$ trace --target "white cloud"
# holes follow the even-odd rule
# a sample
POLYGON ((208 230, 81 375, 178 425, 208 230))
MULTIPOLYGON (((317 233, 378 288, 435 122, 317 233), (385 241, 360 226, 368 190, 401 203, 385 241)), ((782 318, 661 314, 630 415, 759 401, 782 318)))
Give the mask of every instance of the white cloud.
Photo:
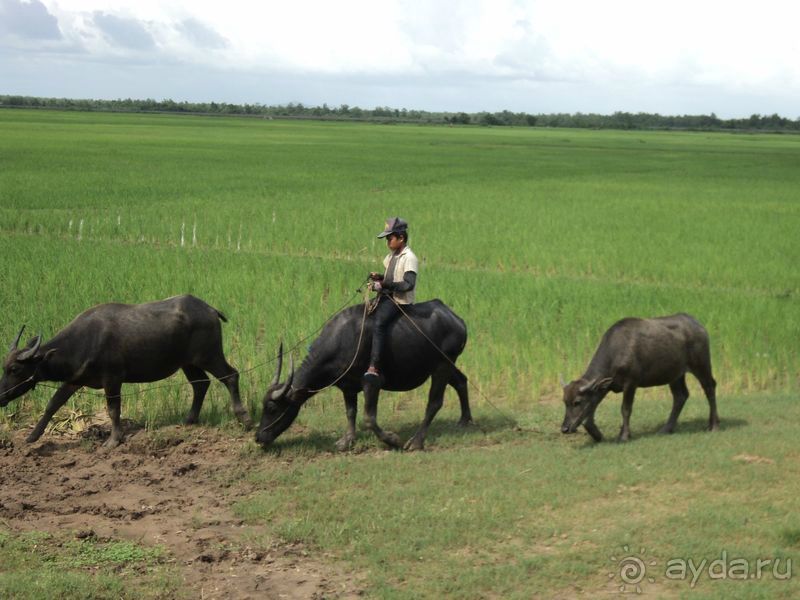
MULTIPOLYGON (((549 0, 360 0, 290 2, 229 0, 223 3, 151 0, 0 0, 0 8, 29 11, 28 33, 60 31, 62 37, 36 47, 0 31, 0 60, 37 58, 38 64, 78 69, 90 62, 100 74, 103 63, 159 66, 161 81, 149 79, 145 68, 124 79, 132 89, 108 92, 110 78, 97 74, 97 82, 86 81, 87 95, 98 95, 93 88, 113 97, 137 95, 135 87, 166 90, 149 96, 206 101, 236 90, 243 96, 224 101, 290 102, 403 106, 445 110, 608 111, 621 110, 677 113, 690 106, 697 112, 728 114, 781 112, 794 118, 800 96, 800 45, 793 29, 800 16, 800 4, 769 0, 760 1, 674 0, 670 2, 549 0), (194 90, 189 98, 171 91, 170 80, 185 82, 181 90, 194 90), (165 80, 162 69, 171 65, 174 70, 165 80)), ((27 78, 25 92, 39 95, 35 83, 27 78)))
POLYGON ((25 2, 18 0, 0 0, 0 32, 5 36, 15 37, 20 39, 41 40, 59 40, 62 36, 56 19, 39 0, 32 0, 25 2))
POLYGON ((216 49, 229 47, 230 43, 228 39, 223 36, 204 23, 194 18, 187 18, 176 24, 176 28, 182 35, 192 43, 199 48, 216 49))
POLYGON ((135 19, 122 17, 99 11, 93 12, 92 21, 93 25, 99 29, 111 45, 137 50, 150 50, 155 48, 155 41, 145 24, 135 19))

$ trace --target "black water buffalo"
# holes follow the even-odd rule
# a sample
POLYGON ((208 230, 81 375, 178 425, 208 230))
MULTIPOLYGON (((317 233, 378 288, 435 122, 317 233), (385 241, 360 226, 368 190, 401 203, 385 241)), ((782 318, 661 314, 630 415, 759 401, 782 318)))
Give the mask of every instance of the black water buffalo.
POLYGON ((365 426, 387 445, 398 448, 402 445, 398 435, 381 429, 377 423, 377 404, 380 390, 405 391, 420 387, 430 376, 432 380, 424 419, 418 431, 405 444, 405 449, 418 450, 423 448, 428 427, 442 405, 445 388, 449 384, 457 391, 462 412, 459 424, 466 425, 472 421, 468 398, 467 378, 454 364, 466 345, 467 335, 465 324, 453 311, 438 299, 403 308, 414 324, 401 315, 391 326, 384 352, 383 386, 364 380, 362 376, 368 366, 371 342, 372 318, 364 319, 364 305, 357 305, 344 309, 328 322, 310 348, 307 356, 295 374, 293 367, 286 383, 280 383, 281 364, 280 353, 275 377, 263 400, 263 411, 256 441, 266 447, 291 425, 304 403, 321 389, 333 384, 343 392, 348 424, 347 430, 336 445, 339 450, 347 450, 354 444, 358 393, 363 390, 365 399, 365 426))
POLYGON ((700 382, 710 406, 709 430, 717 430, 719 425, 715 394, 716 383, 712 375, 708 335, 704 327, 694 318, 685 314, 649 319, 628 318, 618 321, 604 335, 586 371, 581 378, 564 385, 563 396, 565 415, 561 429, 562 433, 574 433, 581 423, 596 442, 603 438, 594 421, 595 410, 609 391, 623 392, 622 414, 623 422, 618 441, 627 441, 630 437, 629 423, 635 392, 638 387, 669 385, 673 396, 673 407, 667 423, 661 429, 661 433, 671 433, 689 394, 685 379, 686 371, 692 373, 700 382))
POLYGON ((228 364, 224 356, 220 320, 227 321, 223 314, 196 297, 185 295, 160 301, 135 305, 113 303, 98 305, 82 313, 45 344, 39 336, 32 339, 25 348, 19 350, 18 345, 22 333, 21 329, 3 365, 3 376, 0 382, 0 406, 5 406, 12 400, 34 388, 39 381, 63 382, 50 400, 43 415, 27 439, 30 443, 37 440, 54 414, 80 387, 103 388, 112 425, 111 436, 104 446, 113 448, 121 442, 123 435, 120 423, 121 387, 123 383, 153 382, 170 376, 180 368, 192 384, 194 399, 185 423, 196 423, 209 383, 206 371, 222 381, 229 391, 236 416, 246 426, 250 426, 250 418, 240 399, 238 387, 238 372, 228 364))

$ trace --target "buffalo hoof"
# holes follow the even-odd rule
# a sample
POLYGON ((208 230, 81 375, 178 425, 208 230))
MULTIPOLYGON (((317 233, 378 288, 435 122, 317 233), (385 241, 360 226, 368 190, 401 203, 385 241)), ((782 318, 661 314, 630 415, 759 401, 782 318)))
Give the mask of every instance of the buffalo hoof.
POLYGON ((41 436, 42 434, 38 432, 34 431, 26 438, 26 442, 29 443, 33 443, 37 441, 41 436))
POLYGON ((714 424, 710 424, 707 430, 710 431, 719 431, 720 429, 719 423, 712 423, 714 424))
POLYGON ((116 448, 120 445, 121 441, 118 439, 111 436, 102 446, 102 451, 106 452, 112 450, 116 448))
POLYGON ((672 434, 674 431, 674 427, 671 427, 667 424, 666 424, 659 429, 658 433, 661 434, 672 434))
POLYGON ((617 439, 618 444, 619 443, 626 443, 630 441, 630 435, 624 435, 620 434, 617 439))
POLYGON ((345 434, 335 443, 336 449, 340 452, 346 452, 352 449, 354 445, 355 441, 355 437, 350 434, 345 434))
POLYGON ((238 420, 245 430, 250 430, 252 427, 252 421, 247 413, 242 415, 237 415, 238 420))
POLYGON ((457 422, 457 426, 463 428, 470 427, 468 426, 474 425, 474 422, 471 417, 463 417, 457 422))
POLYGON ((381 440, 387 445, 393 448, 398 449, 402 448, 403 446, 402 442, 398 435, 392 432, 384 432, 381 440))
POLYGON ((184 423, 186 425, 196 425, 198 422, 198 418, 196 415, 192 415, 190 414, 185 418, 184 423))
POLYGON ((424 450, 424 440, 414 436, 407 441, 404 446, 403 449, 407 451, 420 451, 424 450))

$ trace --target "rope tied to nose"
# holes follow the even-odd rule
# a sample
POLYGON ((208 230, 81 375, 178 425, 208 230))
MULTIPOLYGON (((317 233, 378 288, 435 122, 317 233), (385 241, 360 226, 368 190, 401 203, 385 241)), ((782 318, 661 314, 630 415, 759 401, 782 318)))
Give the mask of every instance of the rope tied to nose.
POLYGON ((0 393, 0 397, 10 394, 13 390, 26 384, 32 381, 34 382, 34 385, 36 385, 35 377, 36 373, 35 373, 26 379, 10 388, 1 394, 0 393))

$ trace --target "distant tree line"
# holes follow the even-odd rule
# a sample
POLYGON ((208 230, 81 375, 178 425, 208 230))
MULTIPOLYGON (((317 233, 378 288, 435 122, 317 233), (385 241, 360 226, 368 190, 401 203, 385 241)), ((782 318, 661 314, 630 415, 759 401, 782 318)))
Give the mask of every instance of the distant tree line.
POLYGON ((136 99, 99 100, 89 99, 45 98, 15 95, 0 95, 0 108, 45 108, 65 110, 129 112, 158 112, 215 115, 236 115, 269 118, 286 118, 332 120, 353 120, 382 122, 463 125, 613 129, 754 130, 776 132, 800 132, 800 118, 792 120, 776 114, 768 115, 754 114, 747 118, 731 119, 720 119, 713 113, 706 115, 665 116, 660 114, 619 112, 608 115, 588 113, 531 114, 511 111, 468 113, 464 112, 440 112, 384 107, 365 109, 344 104, 334 108, 325 104, 318 106, 307 106, 301 103, 291 103, 283 105, 241 104, 209 102, 176 102, 172 100, 136 99))

